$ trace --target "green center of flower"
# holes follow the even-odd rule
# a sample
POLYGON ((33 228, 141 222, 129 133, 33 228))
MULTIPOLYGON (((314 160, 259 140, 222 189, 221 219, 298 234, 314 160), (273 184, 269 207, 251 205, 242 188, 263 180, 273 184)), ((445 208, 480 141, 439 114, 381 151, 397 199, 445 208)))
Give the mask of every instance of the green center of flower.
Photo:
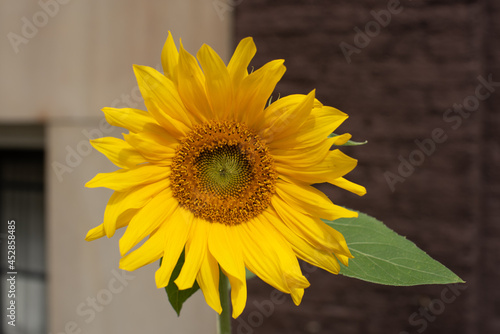
POLYGON ((210 192, 222 197, 233 196, 237 196, 248 184, 252 179, 252 167, 246 156, 241 151, 238 145, 227 145, 213 149, 201 152, 199 156, 195 159, 194 166, 197 171, 201 190, 206 192, 210 192))
POLYGON ((267 146, 243 124, 234 122, 222 121, 212 121, 195 127, 181 142, 172 161, 170 178, 173 195, 178 201, 181 206, 189 210, 197 217, 216 223, 221 223, 232 225, 246 222, 258 215, 270 205, 271 198, 275 191, 275 185, 277 177, 274 166, 274 161, 269 153, 267 146))

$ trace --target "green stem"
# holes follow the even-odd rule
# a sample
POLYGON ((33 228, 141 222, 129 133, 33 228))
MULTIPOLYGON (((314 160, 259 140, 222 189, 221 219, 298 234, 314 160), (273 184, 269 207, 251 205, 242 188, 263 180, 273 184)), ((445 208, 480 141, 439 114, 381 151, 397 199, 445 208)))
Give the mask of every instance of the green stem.
POLYGON ((220 270, 220 277, 219 288, 222 311, 218 318, 217 329, 217 334, 231 334, 231 313, 230 292, 228 278, 220 270))

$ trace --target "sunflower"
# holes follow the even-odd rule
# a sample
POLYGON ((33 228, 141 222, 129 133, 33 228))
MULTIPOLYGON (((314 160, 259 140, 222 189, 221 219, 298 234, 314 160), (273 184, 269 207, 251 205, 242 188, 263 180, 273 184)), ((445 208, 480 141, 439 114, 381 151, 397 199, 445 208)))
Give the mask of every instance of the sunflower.
POLYGON ((196 280, 203 292, 207 303, 220 314, 222 310, 219 293, 219 270, 227 276, 231 285, 231 300, 235 319, 243 311, 247 299, 246 268, 275 288, 290 295, 297 306, 310 282, 301 273, 298 258, 335 274, 339 272, 339 262, 347 265, 351 255, 342 234, 325 224, 322 219, 332 220, 345 217, 357 217, 356 213, 334 204, 311 184, 327 182, 360 195, 366 193, 364 188, 343 178, 358 162, 331 146, 344 144, 350 138, 349 134, 329 136, 348 116, 339 110, 322 104, 316 99, 314 90, 306 95, 289 95, 270 103, 270 96, 285 71, 284 60, 271 61, 248 74, 249 64, 257 50, 251 37, 240 41, 227 67, 210 46, 203 45, 195 57, 185 51, 181 43, 178 50, 170 32, 161 55, 163 74, 150 67, 134 65, 134 70, 147 110, 103 108, 108 123, 130 130, 122 139, 108 137, 91 140, 91 144, 121 169, 110 173, 100 173, 87 183, 87 187, 104 187, 114 190, 105 210, 103 223, 88 232, 86 240, 90 241, 104 236, 111 237, 117 228, 127 227, 119 242, 121 255, 120 268, 130 271, 164 258, 154 277, 158 287, 165 287, 181 254, 185 251, 185 262, 175 283, 181 290, 191 288, 196 280), (147 237, 140 247, 132 248, 147 237))

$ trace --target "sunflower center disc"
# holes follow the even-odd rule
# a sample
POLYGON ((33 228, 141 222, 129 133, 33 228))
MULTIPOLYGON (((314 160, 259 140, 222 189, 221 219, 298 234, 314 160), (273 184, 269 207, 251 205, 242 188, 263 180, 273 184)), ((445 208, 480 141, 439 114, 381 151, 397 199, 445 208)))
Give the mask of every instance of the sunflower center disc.
POLYGON ((247 185, 252 179, 252 167, 245 154, 242 153, 238 145, 226 145, 215 149, 203 151, 195 160, 194 166, 197 171, 201 189, 223 197, 232 196, 237 196, 247 185))
POLYGON ((190 210, 196 216, 210 221, 232 225, 245 222, 258 215, 269 206, 271 198, 275 190, 275 184, 277 177, 274 166, 274 162, 265 144, 243 124, 225 121, 218 122, 213 121, 194 128, 181 143, 177 150, 171 166, 172 170, 170 178, 174 197, 179 201, 180 205, 190 210))

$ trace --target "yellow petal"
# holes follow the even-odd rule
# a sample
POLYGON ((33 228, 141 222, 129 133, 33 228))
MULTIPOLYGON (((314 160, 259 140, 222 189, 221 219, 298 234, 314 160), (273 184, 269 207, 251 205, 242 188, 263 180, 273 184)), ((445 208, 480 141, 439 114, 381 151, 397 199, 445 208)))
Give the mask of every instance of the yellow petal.
POLYGON ((227 67, 228 71, 233 83, 233 86, 237 89, 241 83, 242 80, 248 76, 248 67, 250 62, 254 56, 256 52, 256 47, 251 37, 248 37, 240 41, 227 67))
POLYGON ((166 238, 164 248, 164 256, 160 267, 155 274, 155 279, 157 287, 160 288, 167 286, 169 282, 172 272, 185 246, 193 221, 194 216, 190 211, 186 210, 179 206, 176 211, 172 215, 172 217, 167 220, 165 224, 166 231, 165 232, 166 238))
POLYGON ((293 289, 291 296, 292 296, 292 299, 295 305, 300 305, 302 298, 304 294, 304 289, 302 288, 295 288, 297 289, 293 289))
POLYGON ((293 184, 279 179, 276 185, 276 193, 290 206, 302 213, 325 219, 333 220, 339 218, 357 217, 357 213, 336 205, 332 203, 324 193, 310 186, 305 185, 293 184))
POLYGON ((159 126, 150 124, 152 125, 145 127, 143 131, 139 133, 125 134, 124 139, 146 159, 151 162, 154 162, 163 165, 170 165, 173 157, 174 157, 176 148, 179 142, 164 129, 159 126))
POLYGON ((244 308, 246 303, 247 293, 245 268, 241 246, 241 242, 237 233, 233 230, 240 226, 229 226, 217 223, 213 225, 209 235, 208 243, 210 252, 218 262, 221 268, 228 278, 231 285, 231 296, 233 308, 233 317, 235 318, 240 315, 244 308))
POLYGON ((310 148, 295 149, 287 148, 271 148, 270 151, 276 163, 296 168, 308 168, 316 165, 322 162, 326 157, 329 153, 329 150, 332 145, 334 138, 328 138, 318 145, 314 147, 310 148))
POLYGON ((207 249, 206 256, 203 260, 199 271, 196 279, 204 295, 206 301, 209 306, 213 308, 216 312, 220 314, 222 312, 222 308, 220 300, 219 287, 219 267, 215 259, 207 249))
POLYGON ((349 258, 355 258, 352 256, 349 257, 347 256, 339 254, 335 254, 336 257, 343 265, 348 266, 348 264, 349 258))
POLYGON ((90 140, 91 145, 97 150, 103 154, 113 163, 117 166, 123 168, 130 168, 138 165, 142 163, 146 162, 143 156, 133 147, 124 140, 112 137, 106 137, 90 140))
MULTIPOLYGON (((259 240, 259 244, 254 238, 259 238, 263 234, 259 233, 254 236, 244 229, 242 229, 243 234, 242 234, 241 239, 245 265, 252 272, 265 282, 279 290, 286 293, 290 293, 291 292, 288 286, 284 280, 284 276, 282 272, 282 266, 276 253, 275 250, 266 243, 267 239, 259 240)), ((243 224, 248 226, 252 223, 250 222, 243 224)), ((255 232, 256 229, 251 229, 255 232)))
POLYGON ((106 235, 104 227, 104 224, 100 224, 92 229, 88 232, 85 238, 86 241, 92 241, 100 238, 106 235))
POLYGON ((158 124, 154 118, 146 111, 141 110, 132 108, 103 108, 102 110, 108 123, 114 126, 121 127, 127 129, 132 132, 140 132, 146 124, 158 124))
POLYGON ((161 56, 161 60, 164 73, 166 77, 176 84, 177 84, 177 68, 179 55, 171 33, 169 30, 167 39, 162 50, 161 56))
MULTIPOLYGON (((114 225, 113 229, 118 229, 127 226, 131 219, 135 214, 139 210, 135 209, 129 209, 124 212, 119 216, 114 225)), ((103 222, 102 223, 88 232, 85 238, 86 241, 92 241, 102 237, 106 235, 106 230, 103 222)))
POLYGON ((204 43, 197 55, 205 75, 206 82, 205 80, 206 91, 212 110, 213 116, 217 119, 228 119, 232 110, 233 96, 232 83, 227 69, 224 63, 214 50, 204 43))
POLYGON ((343 145, 352 137, 350 134, 347 133, 340 135, 330 138, 334 140, 333 143, 333 144, 338 146, 339 145, 343 145))
POLYGON ((197 218, 195 218, 193 222, 193 227, 187 241, 185 249, 185 261, 181 271, 175 282, 179 289, 180 290, 188 289, 192 287, 204 259, 205 259, 208 246, 208 236, 212 224, 204 220, 197 218))
POLYGON ((259 69, 252 73, 242 80, 241 84, 237 92, 234 111, 236 114, 237 120, 247 124, 250 129, 260 129, 263 123, 264 117, 264 109, 269 98, 278 82, 285 72, 284 60, 274 60, 269 62, 259 69))
POLYGON ((166 230, 164 226, 160 226, 160 227, 157 231, 153 233, 147 241, 137 249, 121 258, 119 266, 122 270, 132 271, 158 260, 162 257, 164 250, 166 237, 165 236, 165 230, 166 230))
POLYGON ((133 218, 130 222, 124 234, 121 238, 119 244, 120 248, 120 252, 122 256, 128 252, 138 243, 148 235, 152 233, 157 227, 169 220, 169 216, 177 209, 178 203, 172 196, 171 188, 170 190, 169 188, 160 192, 141 209, 133 218))
POLYGON ((320 108, 313 108, 308 118, 296 131, 293 135, 273 140, 269 145, 271 147, 282 148, 293 147, 297 149, 312 147, 317 145, 324 140, 344 121, 349 117, 337 109, 330 107, 324 106, 320 108))
POLYGON ((276 228, 290 244, 298 257, 303 260, 313 265, 328 271, 337 275, 340 270, 340 267, 334 255, 331 253, 320 250, 311 245, 288 228, 278 216, 270 210, 263 211, 262 217, 264 218, 276 228))
POLYGON ((312 111, 315 100, 315 89, 307 95, 294 95, 281 98, 272 104, 265 110, 266 116, 266 121, 263 125, 264 130, 260 134, 262 138, 268 142, 282 138, 294 135, 299 127, 303 124, 312 111))
POLYGON ((273 207, 286 225, 296 234, 297 234, 316 248, 337 254, 342 254, 346 256, 353 257, 348 249, 345 239, 342 234, 326 224, 321 220, 302 213, 296 210, 292 207, 284 202, 280 197, 274 196, 272 200, 273 207))
POLYGON ((205 78, 195 58, 185 50, 181 44, 179 56, 178 77, 178 88, 179 94, 184 104, 190 113, 200 122, 202 122, 207 119, 212 119, 213 114, 205 92, 205 78))
POLYGON ((279 173, 309 184, 313 184, 327 182, 331 182, 348 173, 356 167, 357 160, 350 157, 338 150, 329 151, 324 160, 317 164, 304 167, 296 167, 291 164, 287 164, 286 161, 276 161, 276 171, 279 173))
POLYGON ((272 226, 263 224, 258 218, 243 224, 239 230, 242 246, 245 264, 251 271, 264 281, 282 292, 291 293, 292 289, 300 287, 303 288, 309 286, 307 279, 302 275, 300 267, 296 257, 291 247, 284 239, 272 226))
POLYGON ((232 317, 236 319, 243 311, 246 305, 247 297, 247 288, 246 279, 242 281, 240 280, 242 279, 229 275, 223 270, 226 275, 227 276, 231 286, 231 300, 233 309, 232 313, 232 317))
POLYGON ((366 194, 366 188, 362 186, 347 180, 345 178, 341 177, 334 180, 331 180, 330 183, 339 187, 347 190, 360 196, 362 196, 366 194))
POLYGON ((140 184, 147 184, 155 182, 159 180, 166 179, 170 173, 170 169, 166 167, 149 164, 145 164, 129 169, 122 169, 108 173, 99 173, 94 178, 87 182, 85 186, 90 188, 103 187, 118 191, 124 191, 140 184))
MULTIPOLYGON (((288 126, 291 121, 296 121, 295 116, 292 112, 296 107, 298 105, 303 102, 307 95, 301 94, 291 94, 277 99, 268 106, 266 108, 264 112, 266 117, 266 124, 275 126, 277 126, 279 130, 288 126), (277 122, 278 118, 282 120, 281 122, 277 122)), ((306 121, 302 118, 302 122, 306 121)))
POLYGON ((324 106, 321 108, 313 108, 310 116, 301 127, 297 137, 297 140, 304 146, 314 145, 319 138, 324 138, 336 130, 348 117, 348 115, 333 107, 324 106))
POLYGON ((134 65, 134 70, 140 90, 144 99, 144 102, 148 110, 158 123, 164 127, 168 132, 182 135, 187 133, 192 125, 192 121, 190 115, 186 110, 180 98, 176 87, 172 81, 168 79, 162 74, 152 68, 145 66, 134 65))
POLYGON ((107 237, 112 237, 115 232, 116 224, 122 214, 129 209, 136 209, 141 208, 145 205, 161 191, 168 188, 170 184, 169 178, 149 184, 141 185, 122 192, 114 192, 110 198, 106 207, 104 215, 104 224, 107 237))

